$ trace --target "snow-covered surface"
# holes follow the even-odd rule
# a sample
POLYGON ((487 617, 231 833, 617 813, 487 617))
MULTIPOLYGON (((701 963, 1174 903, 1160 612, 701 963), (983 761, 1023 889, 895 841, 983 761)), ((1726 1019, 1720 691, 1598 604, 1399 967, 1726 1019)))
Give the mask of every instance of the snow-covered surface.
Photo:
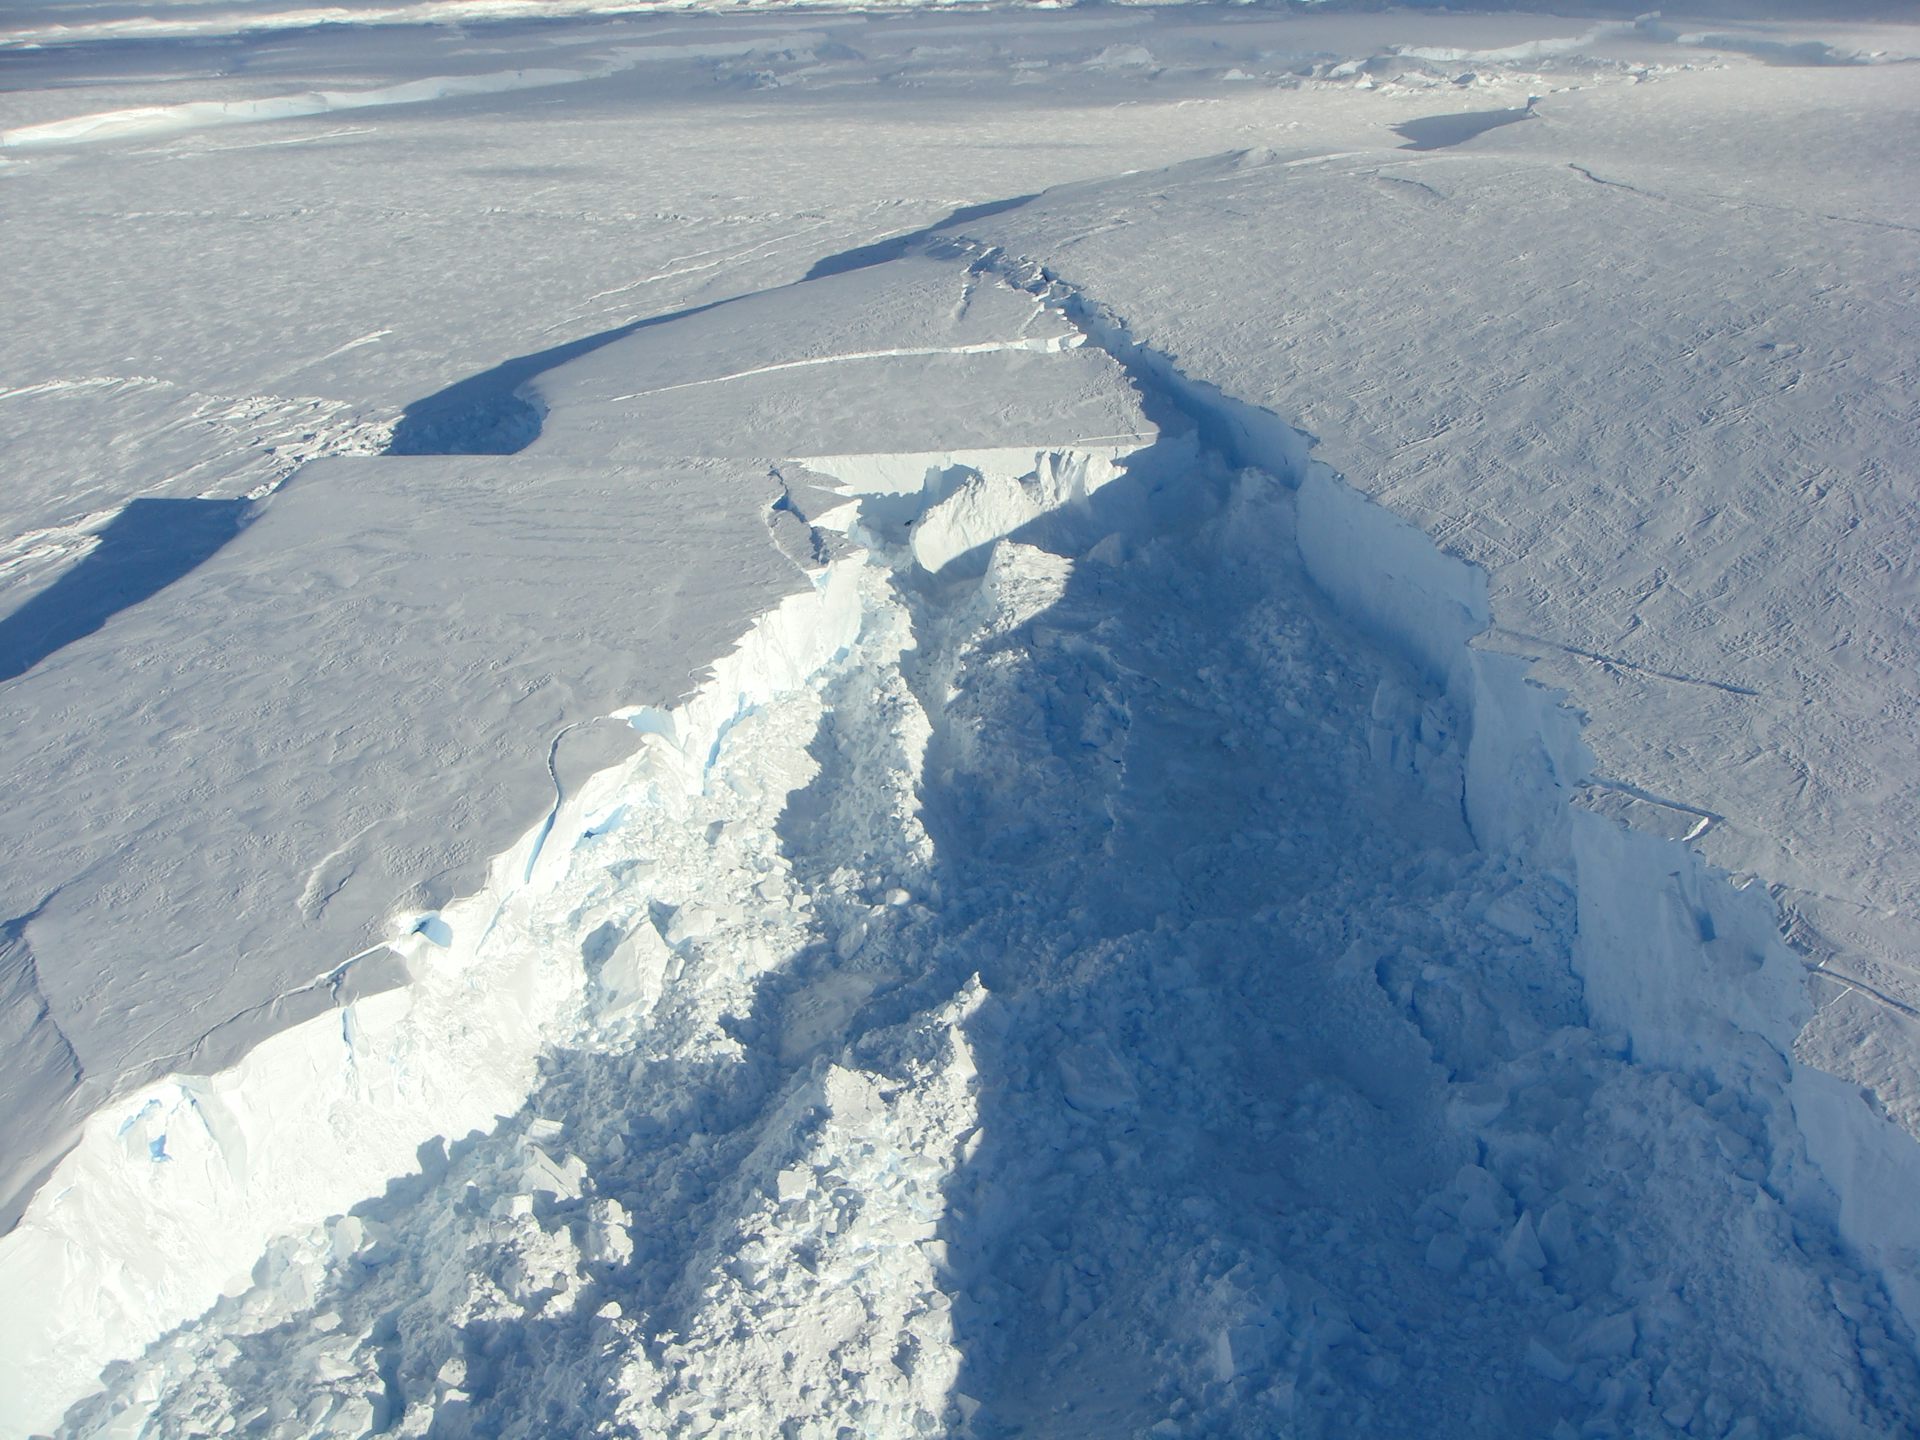
MULTIPOLYGON (((1684 114, 1697 133, 1664 144, 1659 98, 1566 96, 1461 155, 1242 160, 1041 202, 970 232, 1051 263, 1065 280, 1121 311, 1133 337, 1234 399, 1280 415, 1319 440, 1315 457, 1489 576, 1491 629, 1477 645, 1534 660, 1533 678, 1565 691, 1586 718, 1596 761, 1581 803, 1690 841, 1716 865, 1773 886, 1807 958, 1841 979, 1809 1042, 1920 1129, 1911 1017, 1920 1006, 1920 790, 1909 762, 1920 750, 1920 512, 1912 502, 1920 436, 1913 343, 1919 206, 1910 187, 1867 188, 1848 158, 1880 151, 1901 126, 1869 127, 1822 101, 1823 84, 1798 76, 1736 141, 1769 155, 1765 183, 1736 165, 1732 137, 1704 119, 1754 104, 1714 75, 1684 114), (1259 237, 1321 223, 1339 215, 1340 243, 1298 247, 1275 290, 1259 237), (1416 335, 1445 336, 1446 365, 1436 365, 1416 335), (1596 252, 1596 235, 1631 235, 1631 243, 1596 252), (1204 227, 1177 223, 1190 203, 1208 216, 1204 227), (1094 232, 1061 251, 1053 235, 1094 232)), ((1849 87, 1854 96, 1910 97, 1911 81, 1893 70, 1849 87)))
POLYGON ((1117 1433, 1904 1434, 1919 1401, 1920 1232, 1913 842, 1913 87, 1908 56, 1911 29, 1433 16, 1276 17, 1199 12, 634 22, 410 31, 376 53, 347 30, 221 43, 227 75, 197 74, 188 51, 40 51, 1 107, 10 343, 0 387, 10 468, 9 764, 4 1160, 25 1220, 0 1243, 6 1361, 0 1426, 91 1433, 502 1433, 1117 1433))
MULTIPOLYGON (((7 867, 12 913, 31 913, 18 938, 22 1006, 45 1005, 48 1020, 29 1033, 40 1048, 11 1055, 4 1118, 9 1188, 20 1186, 59 1140, 36 1102, 77 1083, 71 1104, 92 1105, 117 1084, 225 1068, 265 1034, 336 1005, 367 978, 341 966, 482 881, 490 856, 555 802, 556 781, 613 759, 593 722, 640 695, 676 695, 696 679, 696 655, 721 653, 756 613, 805 581, 766 540, 766 515, 779 490, 762 471, 701 460, 592 471, 475 459, 317 463, 199 569, 0 692, 12 748, 6 781, 22 836, 7 867), (620 565, 581 566, 582 553, 610 530, 630 537, 620 565), (672 568, 692 548, 712 563, 636 592, 633 574, 672 568)), ((364 962, 375 989, 395 982, 384 950, 364 962)))

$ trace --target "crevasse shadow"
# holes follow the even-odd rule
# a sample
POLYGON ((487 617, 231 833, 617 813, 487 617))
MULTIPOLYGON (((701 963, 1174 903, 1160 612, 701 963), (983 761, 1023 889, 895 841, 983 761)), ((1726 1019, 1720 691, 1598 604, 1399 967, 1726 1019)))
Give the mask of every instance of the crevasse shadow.
POLYGON ((1851 1407, 1864 1434, 1895 1426, 1917 1378, 1879 1285, 1859 1337, 1818 1305, 1829 1283, 1864 1283, 1817 1216, 1795 1216, 1790 1247, 1740 1231, 1757 1191, 1733 1154, 1773 1157, 1764 1095, 1736 1106, 1629 1062, 1589 1029, 1569 954, 1576 922, 1561 879, 1476 852, 1459 815, 1460 743, 1437 696, 1329 610, 1297 562, 1289 500, 1200 466, 1129 515, 1062 516, 1028 527, 988 563, 979 600, 955 601, 955 582, 909 583, 931 736, 919 788, 941 914, 918 954, 946 988, 977 971, 987 995, 965 1027, 977 1071, 975 1130, 948 1184, 938 1237, 959 1365, 948 1423, 970 1437, 1248 1436, 1522 1437, 1567 1432, 1640 1434, 1738 1384, 1752 1433, 1811 1432, 1834 1407, 1851 1407), (1801 1294, 1825 1352, 1743 1320, 1739 1291, 1764 1276, 1801 1294))
MULTIPOLYGON (((522 388, 548 371, 646 329, 694 316, 748 297, 733 297, 633 321, 540 351, 512 358, 406 406, 385 452, 392 455, 509 455, 524 451, 541 433, 543 416, 538 407, 519 393, 522 388)), ((1017 208, 1033 198, 1029 195, 961 207, 932 225, 823 257, 812 265, 800 283, 885 263, 905 255, 910 248, 948 226, 1017 208)))
MULTIPOLYGON (((959 1363, 952 1419, 972 1436, 1140 1434, 1164 1420, 1182 1434, 1287 1434, 1294 1384, 1337 1324, 1388 1338, 1439 1319, 1447 1302, 1421 1281, 1413 1212, 1469 1154, 1460 1142, 1417 1133, 1438 1077, 1367 971, 1343 965, 1355 911, 1379 899, 1428 848, 1451 854, 1465 842, 1448 810, 1377 769, 1368 745, 1371 701, 1388 669, 1318 605, 1293 563, 1284 502, 1224 507, 1233 482, 1201 473, 1162 487, 1116 544, 1059 522, 1029 527, 981 583, 1015 596, 1050 570, 1067 578, 1043 607, 1007 612, 967 640, 965 664, 941 678, 921 797, 944 908, 937 959, 949 985, 977 970, 988 996, 967 1030, 979 1076, 973 1154, 950 1178, 941 1232, 959 1363), (1394 1297, 1363 1279, 1369 1268, 1406 1274, 1394 1297), (1070 568, 1048 566, 1048 551, 1077 556, 1070 568)), ((1319 1371, 1330 1412, 1367 1394, 1360 1351, 1319 1371)), ((926 633, 953 629, 934 584, 921 592, 926 633)))
POLYGON ((0 622, 0 683, 17 677, 67 645, 100 629, 113 615, 144 600, 187 574, 231 540, 248 518, 252 503, 244 499, 142 499, 131 500, 100 532, 96 547, 0 622))

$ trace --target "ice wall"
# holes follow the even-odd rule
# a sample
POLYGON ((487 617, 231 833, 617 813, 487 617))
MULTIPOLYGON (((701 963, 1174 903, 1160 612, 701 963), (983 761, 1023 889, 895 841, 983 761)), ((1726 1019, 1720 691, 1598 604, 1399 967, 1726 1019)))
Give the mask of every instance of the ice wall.
POLYGON ((1591 754, 1580 738, 1583 719, 1560 694, 1530 679, 1530 658, 1482 647, 1492 616, 1485 572, 1444 552, 1418 528, 1363 496, 1310 454, 1312 438, 1188 375, 1132 336, 1116 318, 1033 266, 1026 282, 1047 292, 1162 402, 1185 413, 1203 438, 1233 463, 1281 475, 1298 489, 1298 545, 1308 573, 1347 616, 1414 666, 1439 690, 1467 742, 1460 802, 1477 841, 1493 852, 1515 851, 1564 876, 1579 898, 1575 959, 1595 1026, 1623 1035, 1637 1059, 1687 1073, 1734 1105, 1752 1111, 1771 1142, 1762 1185, 1796 1210, 1824 1218, 1881 1277, 1910 1326, 1920 1328, 1920 1144, 1881 1113, 1865 1091, 1795 1061, 1792 1046, 1811 1013, 1805 960, 1783 941, 1777 911, 1761 885, 1738 886, 1680 838, 1625 823, 1592 802, 1591 754))
MULTIPOLYGON (((65 1406, 91 1392, 104 1365, 131 1356, 223 1295, 243 1292, 269 1242, 346 1211, 392 1178, 435 1165, 433 1150, 514 1113, 529 1095, 542 1049, 569 1036, 590 984, 576 944, 557 943, 548 928, 566 916, 574 853, 629 804, 663 804, 700 793, 725 734, 748 713, 807 687, 861 635, 866 551, 856 548, 814 572, 813 584, 756 619, 703 685, 675 707, 636 706, 617 714, 642 737, 639 753, 568 788, 557 771, 552 810, 491 864, 486 887, 430 914, 399 917, 399 934, 360 962, 404 955, 410 981, 269 1037, 232 1068, 210 1076, 172 1075, 96 1112, 14 1232, 0 1241, 0 1293, 53 1299, 0 1308, 0 1347, 25 1383, 0 1392, 0 1436, 51 1427, 65 1406)), ((1061 450, 1029 446, 822 458, 797 464, 831 474, 846 502, 817 518, 824 529, 904 527, 912 554, 930 571, 941 570, 1043 516, 1083 507, 1116 477, 1134 442, 1061 450)), ((592 983, 637 994, 649 984, 623 946, 599 965, 592 983)), ((316 984, 342 984, 354 961, 316 984)))
MULTIPOLYGON (((424 1149, 492 1126, 525 1102, 541 1051, 577 1017, 585 978, 577 951, 545 943, 539 909, 567 873, 571 849, 622 796, 697 787, 720 736, 745 710, 801 685, 853 640, 861 624, 855 561, 819 571, 814 584, 758 619, 696 692, 674 708, 634 710, 627 718, 644 737, 638 755, 556 795, 551 813, 492 863, 486 887, 432 914, 398 917, 398 934, 366 958, 404 955, 412 983, 347 1004, 264 1040, 233 1067, 210 1076, 171 1075, 97 1111, 0 1249, 0 1340, 16 1382, 0 1389, 0 1435, 23 1435, 54 1424, 65 1406, 89 1392, 106 1363, 132 1354, 227 1293, 240 1293, 269 1241, 336 1214, 421 1165, 424 1149)), ((353 960, 316 984, 344 984, 353 960)))
POLYGON ((1595 1026, 1624 1034, 1636 1059, 1689 1073, 1764 1118, 1774 1146, 1764 1183, 1780 1199, 1836 1223, 1843 1240, 1877 1271, 1910 1325, 1920 1327, 1920 1144, 1879 1112, 1865 1091, 1794 1061, 1793 1042, 1811 1015, 1806 962, 1783 941, 1775 906, 1761 885, 1738 886, 1679 837, 1635 827, 1590 806, 1590 753, 1580 739, 1581 717, 1557 693, 1530 679, 1528 659, 1481 648, 1473 642, 1490 621, 1485 575, 1441 550, 1403 520, 1366 499, 1317 461, 1300 473, 1299 545, 1309 574, 1347 613, 1429 675, 1443 689, 1469 736, 1461 802, 1476 839, 1485 849, 1524 851, 1534 863, 1563 872, 1578 897, 1578 931, 1573 952, 1595 1026), (1798 1163, 1802 1152, 1818 1169, 1823 1188, 1798 1163))

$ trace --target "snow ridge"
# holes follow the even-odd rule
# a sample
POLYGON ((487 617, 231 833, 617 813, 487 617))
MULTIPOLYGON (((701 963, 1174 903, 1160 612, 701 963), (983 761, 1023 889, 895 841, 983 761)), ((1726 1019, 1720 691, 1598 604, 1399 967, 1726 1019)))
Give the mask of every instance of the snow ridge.
POLYGON ((45 1424, 47 1407, 83 1393, 102 1364, 196 1313, 245 1274, 272 1239, 319 1212, 343 1210, 382 1182, 417 1167, 422 1137, 458 1136, 520 1106, 533 1080, 537 1058, 577 1001, 582 974, 552 960, 551 936, 539 929, 542 903, 567 863, 544 844, 554 826, 589 832, 617 780, 645 787, 670 774, 677 789, 715 743, 722 719, 797 683, 844 642, 852 611, 846 577, 833 573, 757 622, 703 688, 651 730, 632 766, 595 776, 558 798, 554 813, 493 862, 487 886, 434 914, 400 917, 399 934, 313 980, 337 990, 364 966, 403 968, 408 984, 340 993, 341 1008, 269 1037, 232 1068, 212 1075, 174 1074, 93 1115, 55 1175, 60 1206, 30 1205, 27 1222, 0 1243, 0 1278, 13 1294, 96 1293, 98 1304, 42 1312, 20 1307, 0 1315, 0 1341, 10 1354, 34 1358, 0 1413, 4 1426, 45 1424))

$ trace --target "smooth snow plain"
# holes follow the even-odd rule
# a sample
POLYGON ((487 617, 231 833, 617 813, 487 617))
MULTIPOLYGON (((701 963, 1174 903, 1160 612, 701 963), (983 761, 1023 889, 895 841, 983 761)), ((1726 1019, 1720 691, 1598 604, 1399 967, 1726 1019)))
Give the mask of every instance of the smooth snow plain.
POLYGON ((376 53, 351 29, 215 40, 222 77, 173 49, 36 50, 0 136, 7 230, 39 263, 10 277, 11 544, 9 913, 5 1283, 5 1428, 79 1434, 1905 1434, 1919 1405, 1920 1177, 1904 938, 1911 780, 1911 310, 1909 29, 1747 26, 1734 37, 1536 17, 1281 17, 1199 12, 777 18, 407 29, 376 53), (133 259, 158 241, 185 277, 157 294, 133 259), (341 91, 387 104, 287 108, 341 91))

